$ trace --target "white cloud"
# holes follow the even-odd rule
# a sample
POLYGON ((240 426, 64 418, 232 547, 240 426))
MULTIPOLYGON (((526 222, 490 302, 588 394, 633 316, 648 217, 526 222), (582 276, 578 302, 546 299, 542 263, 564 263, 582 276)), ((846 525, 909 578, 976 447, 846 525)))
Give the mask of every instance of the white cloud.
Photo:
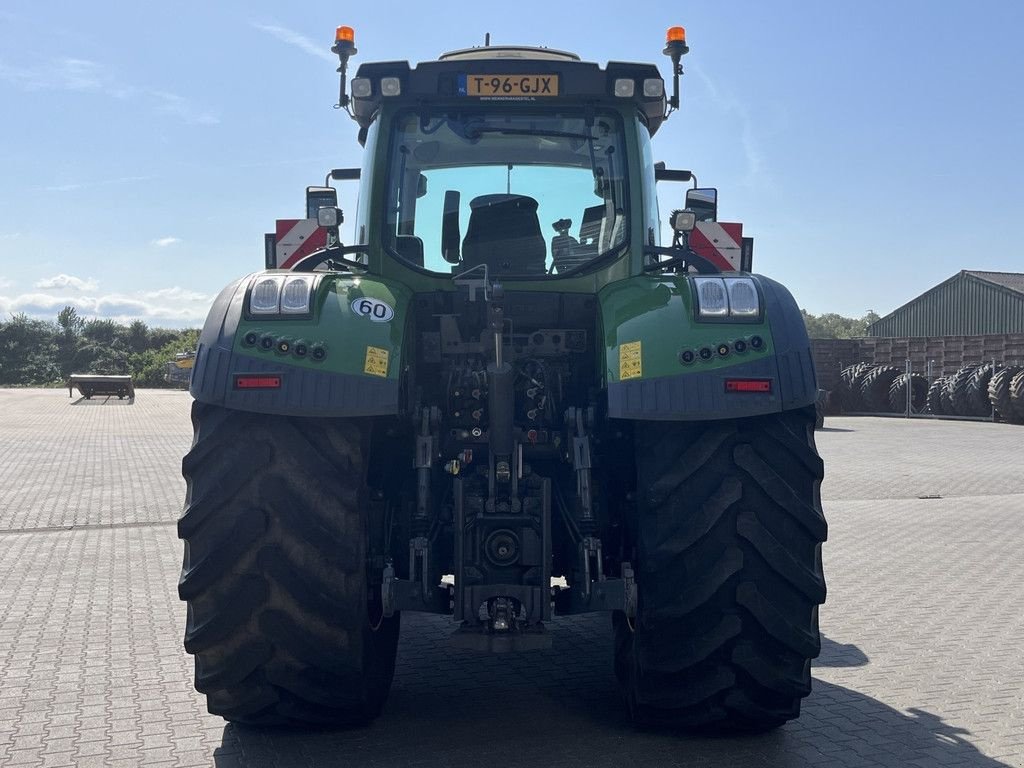
POLYGON ((192 326, 201 325, 206 316, 210 301, 209 297, 199 293, 178 287, 167 288, 130 294, 111 293, 106 295, 92 296, 77 294, 72 290, 59 295, 32 292, 14 296, 0 296, 0 317, 17 312, 52 320, 65 305, 72 305, 78 310, 79 315, 87 319, 101 318, 127 322, 138 318, 154 325, 173 326, 192 326))
POLYGON ((0 290, 12 287, 14 282, 6 278, 0 277, 0 290))
POLYGON ((41 187, 42 190, 48 192, 67 192, 76 191, 81 189, 124 184, 150 180, 156 177, 151 176, 127 176, 111 179, 65 183, 49 186, 41 187))
POLYGON ((33 287, 44 290, 61 290, 70 288, 82 291, 94 291, 98 289, 98 284, 93 278, 82 279, 78 277, 61 273, 53 277, 43 279, 35 283, 33 287))
POLYGON ((151 244, 161 248, 173 245, 182 242, 179 238, 171 236, 151 240, 151 244))
POLYGON ((30 66, 12 66, 0 60, 0 79, 26 91, 54 90, 96 93, 116 99, 141 99, 159 114, 171 115, 188 124, 211 125, 219 123, 219 118, 210 112, 196 106, 189 100, 181 95, 156 88, 135 86, 121 82, 115 75, 107 71, 100 63, 86 59, 64 57, 30 66))
POLYGON ((145 299, 176 302, 196 302, 209 303, 212 299, 205 294, 175 286, 176 287, 165 288, 152 291, 144 291, 138 294, 145 299))
POLYGON ((4 80, 24 90, 59 90, 104 92, 114 96, 123 97, 123 92, 114 86, 100 64, 90 60, 65 57, 28 67, 16 67, 0 62, 0 80, 4 80))
POLYGON ((162 114, 168 114, 180 119, 187 124, 206 125, 214 125, 220 123, 220 119, 213 114, 196 107, 187 99, 177 94, 158 90, 148 90, 147 94, 154 102, 156 111, 162 114))
POLYGON ((708 74, 697 66, 689 70, 694 72, 701 81, 715 107, 732 116, 740 127, 740 143, 746 163, 746 175, 743 182, 746 186, 775 187, 766 171, 766 160, 755 131, 755 124, 744 102, 731 93, 724 92, 708 74))
POLYGON ((330 46, 318 43, 296 31, 276 25, 250 22, 251 26, 303 51, 308 54, 332 63, 337 63, 337 57, 329 51, 330 46))

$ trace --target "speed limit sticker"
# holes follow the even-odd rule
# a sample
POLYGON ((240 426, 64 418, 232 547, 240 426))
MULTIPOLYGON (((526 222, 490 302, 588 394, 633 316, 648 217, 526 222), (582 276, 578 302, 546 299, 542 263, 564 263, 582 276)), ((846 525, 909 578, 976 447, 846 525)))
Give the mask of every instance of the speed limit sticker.
POLYGON ((351 309, 354 314, 366 317, 375 322, 389 322, 394 316, 394 310, 390 305, 383 301, 368 297, 362 297, 353 300, 350 305, 351 309))

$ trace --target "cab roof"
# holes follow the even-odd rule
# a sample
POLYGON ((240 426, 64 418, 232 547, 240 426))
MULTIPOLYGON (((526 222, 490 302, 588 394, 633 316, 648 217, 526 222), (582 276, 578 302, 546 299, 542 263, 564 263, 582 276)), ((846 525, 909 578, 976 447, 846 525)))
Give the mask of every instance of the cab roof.
POLYGON ((542 47, 516 46, 484 46, 462 49, 442 54, 438 61, 455 60, 498 59, 529 59, 540 60, 581 61, 580 56, 574 53, 542 47))
POLYGON ((652 136, 664 121, 667 107, 664 81, 657 67, 651 64, 611 61, 603 69, 596 63, 581 61, 577 54, 548 48, 521 46, 487 46, 457 50, 444 54, 436 61, 422 62, 411 68, 407 61, 361 63, 352 84, 352 115, 364 132, 377 116, 384 102, 393 102, 410 106, 459 105, 478 107, 485 104, 535 106, 569 104, 590 104, 596 106, 618 106, 625 102, 633 103, 652 136), (507 95, 478 95, 466 84, 472 76, 492 78, 534 78, 553 77, 554 92, 507 95), (632 88, 624 87, 617 91, 630 93, 617 96, 616 83, 625 86, 624 81, 632 81, 632 88), (382 90, 382 79, 388 87, 382 90))

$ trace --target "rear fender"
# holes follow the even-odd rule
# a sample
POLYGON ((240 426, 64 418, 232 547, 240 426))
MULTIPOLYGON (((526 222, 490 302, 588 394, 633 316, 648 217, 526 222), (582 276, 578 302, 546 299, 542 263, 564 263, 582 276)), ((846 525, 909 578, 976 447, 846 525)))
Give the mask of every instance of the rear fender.
POLYGON ((197 400, 242 410, 290 415, 345 416, 393 415, 400 412, 400 382, 411 293, 404 285, 391 280, 344 274, 324 274, 316 287, 311 318, 250 317, 246 309, 248 290, 254 280, 265 274, 282 274, 275 270, 248 275, 226 287, 216 298, 201 333, 189 389, 197 400), (262 374, 279 385, 274 388, 241 388, 239 376, 262 374), (315 359, 313 349, 323 349, 323 359, 315 359))
POLYGON ((635 277, 611 284, 598 294, 604 338, 603 358, 609 417, 656 420, 704 420, 753 416, 797 408, 815 403, 816 383, 809 342, 799 309, 787 288, 768 278, 756 274, 763 310, 759 320, 703 322, 696 320, 690 279, 686 276, 655 275, 635 277), (727 392, 728 379, 770 380, 770 392, 727 392), (701 359, 700 350, 712 350, 711 359, 701 359), (694 353, 695 359, 687 363, 686 351, 694 353))

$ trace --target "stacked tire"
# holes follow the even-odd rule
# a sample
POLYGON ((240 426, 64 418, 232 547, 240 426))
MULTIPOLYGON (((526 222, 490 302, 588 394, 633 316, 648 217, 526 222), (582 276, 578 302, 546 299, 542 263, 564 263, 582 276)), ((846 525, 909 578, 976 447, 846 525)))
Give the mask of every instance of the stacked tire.
POLYGON ((927 378, 917 373, 908 374, 896 366, 859 363, 844 368, 841 373, 839 384, 832 394, 832 404, 844 412, 900 413, 906 410, 907 388, 911 389, 911 403, 913 410, 919 411, 925 408, 928 391, 927 378))
POLYGON ((988 399, 998 419, 1011 423, 1024 423, 1024 368, 1017 366, 1009 366, 996 370, 992 375, 988 384, 988 399))
POLYGON ((919 412, 926 407, 929 390, 929 382, 924 375, 917 373, 901 373, 893 379, 888 392, 888 402, 891 412, 905 412, 909 390, 911 408, 915 412, 919 412))
POLYGON ((964 366, 952 375, 937 378, 930 382, 923 374, 907 373, 895 366, 858 363, 846 367, 841 371, 839 383, 831 396, 832 407, 841 412, 904 413, 909 399, 912 412, 944 416, 986 418, 995 415, 1000 421, 1024 424, 1024 366, 1016 365, 1002 366, 989 363, 964 366))
MULTIPOLYGON (((932 383, 928 397, 928 411, 934 415, 984 418, 992 415, 993 403, 990 396, 991 380, 1000 369, 989 364, 964 366, 950 376, 941 378, 932 383)), ((1005 374, 1001 374, 997 380, 997 391, 1008 395, 1010 381, 1006 379, 1005 374)))
POLYGON ((991 411, 988 394, 988 386, 993 373, 991 363, 977 366, 965 366, 953 376, 950 385, 950 397, 953 408, 953 415, 973 417, 984 417, 990 415, 991 411))
POLYGON ((1010 394, 1010 402, 1014 412, 1014 417, 1017 423, 1024 423, 1024 370, 1019 370, 1013 377, 1009 386, 1010 394))
POLYGON ((926 400, 926 411, 931 414, 936 415, 952 415, 947 413, 944 395, 949 381, 949 377, 937 377, 930 385, 927 391, 926 400))
POLYGON ((859 363, 846 367, 841 371, 839 384, 832 394, 836 404, 841 411, 852 412, 864 410, 864 406, 861 398, 860 389, 864 379, 874 366, 864 363, 859 363))

